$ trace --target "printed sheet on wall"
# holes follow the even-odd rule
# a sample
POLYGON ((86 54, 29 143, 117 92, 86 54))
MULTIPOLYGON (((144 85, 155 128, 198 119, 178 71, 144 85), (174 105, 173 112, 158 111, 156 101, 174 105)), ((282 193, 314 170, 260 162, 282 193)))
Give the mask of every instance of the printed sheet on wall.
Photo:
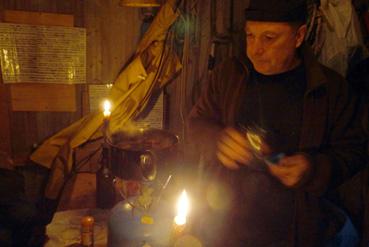
MULTIPOLYGON (((152 97, 147 106, 141 115, 130 124, 135 124, 135 127, 140 128, 151 128, 164 129, 164 97, 163 93, 160 94, 152 97)), ((109 93, 112 86, 111 84, 101 85, 96 84, 92 84, 88 86, 89 90, 89 108, 90 112, 102 111, 102 104, 104 100, 108 98, 109 93)))
POLYGON ((86 31, 84 28, 53 26, 46 26, 18 24, 4 23, 0 23, 0 58, 3 81, 5 83, 43 83, 66 84, 73 84, 86 83, 86 31))

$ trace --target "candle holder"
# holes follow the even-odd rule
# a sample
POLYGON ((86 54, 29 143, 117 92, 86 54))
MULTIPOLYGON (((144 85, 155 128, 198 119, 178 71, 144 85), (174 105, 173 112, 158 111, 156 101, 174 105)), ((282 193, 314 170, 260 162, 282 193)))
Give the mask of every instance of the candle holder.
POLYGON ((175 246, 175 244, 178 240, 179 239, 184 235, 186 230, 187 230, 186 224, 179 225, 174 222, 173 225, 171 234, 170 239, 170 246, 175 246))

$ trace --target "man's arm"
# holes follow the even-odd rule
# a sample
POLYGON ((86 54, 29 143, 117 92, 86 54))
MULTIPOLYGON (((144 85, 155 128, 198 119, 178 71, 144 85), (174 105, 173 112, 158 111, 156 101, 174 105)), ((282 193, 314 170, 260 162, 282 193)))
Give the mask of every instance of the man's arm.
POLYGON ((322 193, 327 190, 335 189, 368 165, 368 156, 367 145, 368 137, 362 125, 365 109, 358 98, 349 87, 347 83, 342 83, 339 91, 340 93, 336 99, 332 113, 333 117, 329 135, 329 141, 326 146, 311 155, 315 164, 315 176, 306 184, 305 189, 312 192, 322 193), (327 172, 330 171, 328 176, 327 172))
POLYGON ((188 127, 188 132, 190 140, 195 146, 199 148, 198 151, 204 155, 206 160, 212 160, 215 158, 216 146, 216 140, 220 132, 223 128, 223 125, 221 121, 219 85, 220 84, 216 82, 220 79, 218 75, 220 69, 216 69, 210 76, 208 81, 200 97, 192 109, 189 116, 188 127))
POLYGON ((362 169, 368 164, 367 143, 367 137, 362 125, 362 118, 365 110, 356 96, 346 86, 343 82, 338 95, 332 103, 330 118, 330 125, 328 137, 328 143, 316 151, 296 154, 282 159, 278 165, 273 167, 269 167, 270 172, 286 186, 291 187, 299 188, 316 195, 322 195, 328 190, 333 189, 342 184, 362 169))

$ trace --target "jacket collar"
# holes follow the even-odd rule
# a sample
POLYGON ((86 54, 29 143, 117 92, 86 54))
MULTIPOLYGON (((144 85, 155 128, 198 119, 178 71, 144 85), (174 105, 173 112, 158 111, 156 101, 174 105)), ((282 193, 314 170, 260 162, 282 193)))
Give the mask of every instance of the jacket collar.
POLYGON ((327 83, 328 79, 325 74, 323 70, 323 66, 319 63, 310 47, 306 44, 305 44, 300 48, 302 48, 303 60, 303 62, 305 66, 306 72, 307 88, 306 93, 308 93, 317 88, 327 83))

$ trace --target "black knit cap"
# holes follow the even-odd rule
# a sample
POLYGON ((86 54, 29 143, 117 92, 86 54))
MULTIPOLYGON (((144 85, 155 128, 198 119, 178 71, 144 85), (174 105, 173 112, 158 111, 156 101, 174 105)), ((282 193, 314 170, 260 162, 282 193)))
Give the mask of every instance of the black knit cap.
POLYGON ((245 14, 246 20, 260 21, 281 22, 305 22, 307 15, 307 9, 306 0, 250 0, 249 7, 245 9, 245 14))

